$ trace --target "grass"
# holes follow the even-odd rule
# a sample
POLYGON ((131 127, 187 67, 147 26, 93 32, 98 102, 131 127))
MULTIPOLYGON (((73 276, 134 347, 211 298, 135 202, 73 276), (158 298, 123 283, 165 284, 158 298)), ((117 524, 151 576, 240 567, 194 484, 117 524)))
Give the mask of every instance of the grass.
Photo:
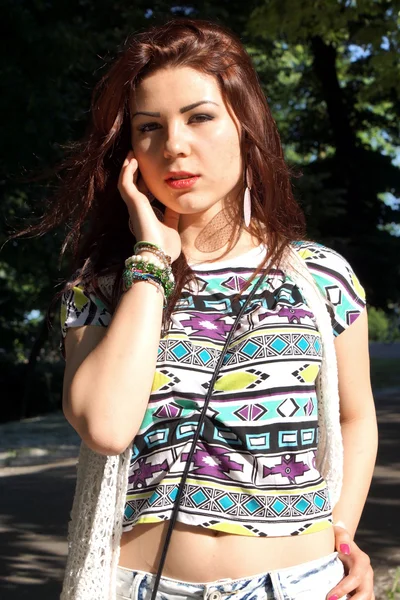
POLYGON ((386 596, 388 600, 396 600, 399 598, 400 590, 400 568, 399 566, 396 570, 394 577, 393 585, 392 585, 391 589, 386 591, 386 596))
POLYGON ((400 387, 400 360, 397 358, 384 359, 386 358, 371 358, 371 380, 373 389, 380 389, 390 387, 400 387))

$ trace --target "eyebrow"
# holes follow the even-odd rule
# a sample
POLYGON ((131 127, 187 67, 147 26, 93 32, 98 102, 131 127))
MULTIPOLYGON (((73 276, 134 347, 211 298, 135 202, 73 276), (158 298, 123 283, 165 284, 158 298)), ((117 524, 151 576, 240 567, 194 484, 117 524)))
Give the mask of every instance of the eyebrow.
MULTIPOLYGON (((180 113, 182 114, 191 110, 203 104, 213 104, 217 106, 219 106, 218 104, 210 100, 202 100, 186 106, 180 108, 180 113)), ((138 111, 132 115, 132 120, 135 116, 139 115, 143 115, 153 117, 161 117, 161 114, 158 112, 156 112, 138 111)))

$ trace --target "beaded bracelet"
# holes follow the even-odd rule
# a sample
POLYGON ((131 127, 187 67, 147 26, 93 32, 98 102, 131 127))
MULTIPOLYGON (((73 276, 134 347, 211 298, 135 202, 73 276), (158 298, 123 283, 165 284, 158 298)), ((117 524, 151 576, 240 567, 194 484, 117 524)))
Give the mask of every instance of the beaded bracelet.
POLYGON ((134 249, 134 253, 136 254, 140 251, 146 250, 147 251, 152 252, 160 258, 164 262, 166 266, 170 266, 172 261, 171 257, 164 252, 161 247, 151 242, 144 241, 140 241, 135 244, 134 249))
POLYGON ((175 286, 173 274, 170 269, 163 269, 158 267, 152 263, 140 258, 136 261, 131 256, 132 262, 128 262, 127 267, 123 273, 123 278, 127 280, 128 286, 131 277, 129 274, 131 273, 143 275, 152 276, 152 279, 157 280, 162 285, 166 299, 167 301, 173 292, 175 286))
POLYGON ((167 278, 171 283, 175 282, 171 267, 163 268, 158 265, 153 263, 148 257, 143 257, 139 255, 134 255, 125 259, 125 267, 130 268, 134 267, 141 271, 154 274, 161 278, 167 278))
POLYGON ((152 242, 148 242, 144 240, 136 242, 134 249, 135 253, 139 247, 144 244, 152 247, 158 250, 161 250, 162 252, 162 248, 156 244, 152 242))
POLYGON ((162 264, 163 264, 165 268, 169 268, 171 265, 171 257, 167 256, 163 251, 156 249, 151 246, 141 245, 139 249, 136 250, 136 253, 140 253, 145 251, 150 253, 157 257, 162 264))
POLYGON ((169 266, 166 266, 160 259, 160 263, 156 263, 152 262, 151 258, 150 258, 146 256, 136 255, 132 255, 125 260, 125 267, 128 268, 134 265, 138 262, 143 262, 151 264, 158 267, 172 272, 169 266))
POLYGON ((163 308, 165 308, 167 304, 167 301, 165 293, 164 288, 160 280, 155 276, 148 274, 143 273, 139 271, 129 270, 130 269, 123 271, 123 291, 126 292, 135 282, 140 281, 144 281, 153 285, 162 293, 163 299, 163 308))

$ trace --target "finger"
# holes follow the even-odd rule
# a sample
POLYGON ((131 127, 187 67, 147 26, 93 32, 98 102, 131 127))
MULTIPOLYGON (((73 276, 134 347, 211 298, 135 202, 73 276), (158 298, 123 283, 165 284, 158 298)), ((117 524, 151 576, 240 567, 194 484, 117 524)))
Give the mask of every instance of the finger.
POLYGON ((122 183, 123 179, 127 177, 127 173, 135 174, 137 177, 137 170, 138 164, 131 150, 127 155, 124 161, 120 172, 118 185, 122 183))
POLYGON ((177 231, 178 231, 179 222, 180 214, 167 207, 165 208, 164 217, 164 221, 163 219, 164 225, 165 225, 177 231))
POLYGON ((345 598, 351 598, 351 600, 374 600, 375 597, 372 591, 373 589, 373 581, 368 579, 364 581, 358 586, 354 588, 354 585, 352 584, 348 586, 341 585, 334 588, 326 595, 327 600, 341 600, 345 598))
POLYGON ((130 150, 127 154, 122 166, 122 170, 125 170, 130 165, 131 161, 136 160, 134 154, 132 150, 130 150))
POLYGON ((138 166, 137 160, 134 158, 127 158, 124 162, 123 166, 121 170, 118 187, 126 202, 126 198, 131 198, 135 200, 139 199, 142 195, 137 188, 136 185, 138 166))
POLYGON ((349 555, 351 551, 351 547, 352 539, 350 535, 347 530, 337 524, 334 528, 335 536, 335 547, 336 551, 346 555, 349 555))
POLYGON ((362 600, 372 600, 373 592, 373 571, 370 565, 363 569, 361 567, 356 571, 352 571, 339 582, 326 596, 328 600, 337 600, 351 593, 351 599, 362 600))

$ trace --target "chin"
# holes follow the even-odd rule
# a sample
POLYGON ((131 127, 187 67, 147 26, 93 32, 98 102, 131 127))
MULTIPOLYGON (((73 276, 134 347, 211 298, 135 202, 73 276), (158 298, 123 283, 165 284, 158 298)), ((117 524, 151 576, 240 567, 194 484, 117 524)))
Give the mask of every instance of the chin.
POLYGON ((179 198, 175 197, 173 202, 170 202, 170 198, 166 203, 161 199, 160 201, 166 206, 180 214, 194 214, 203 212, 208 210, 212 208, 219 200, 210 200, 209 202, 205 201, 204 197, 200 197, 194 193, 186 192, 188 193, 181 194, 179 198))

